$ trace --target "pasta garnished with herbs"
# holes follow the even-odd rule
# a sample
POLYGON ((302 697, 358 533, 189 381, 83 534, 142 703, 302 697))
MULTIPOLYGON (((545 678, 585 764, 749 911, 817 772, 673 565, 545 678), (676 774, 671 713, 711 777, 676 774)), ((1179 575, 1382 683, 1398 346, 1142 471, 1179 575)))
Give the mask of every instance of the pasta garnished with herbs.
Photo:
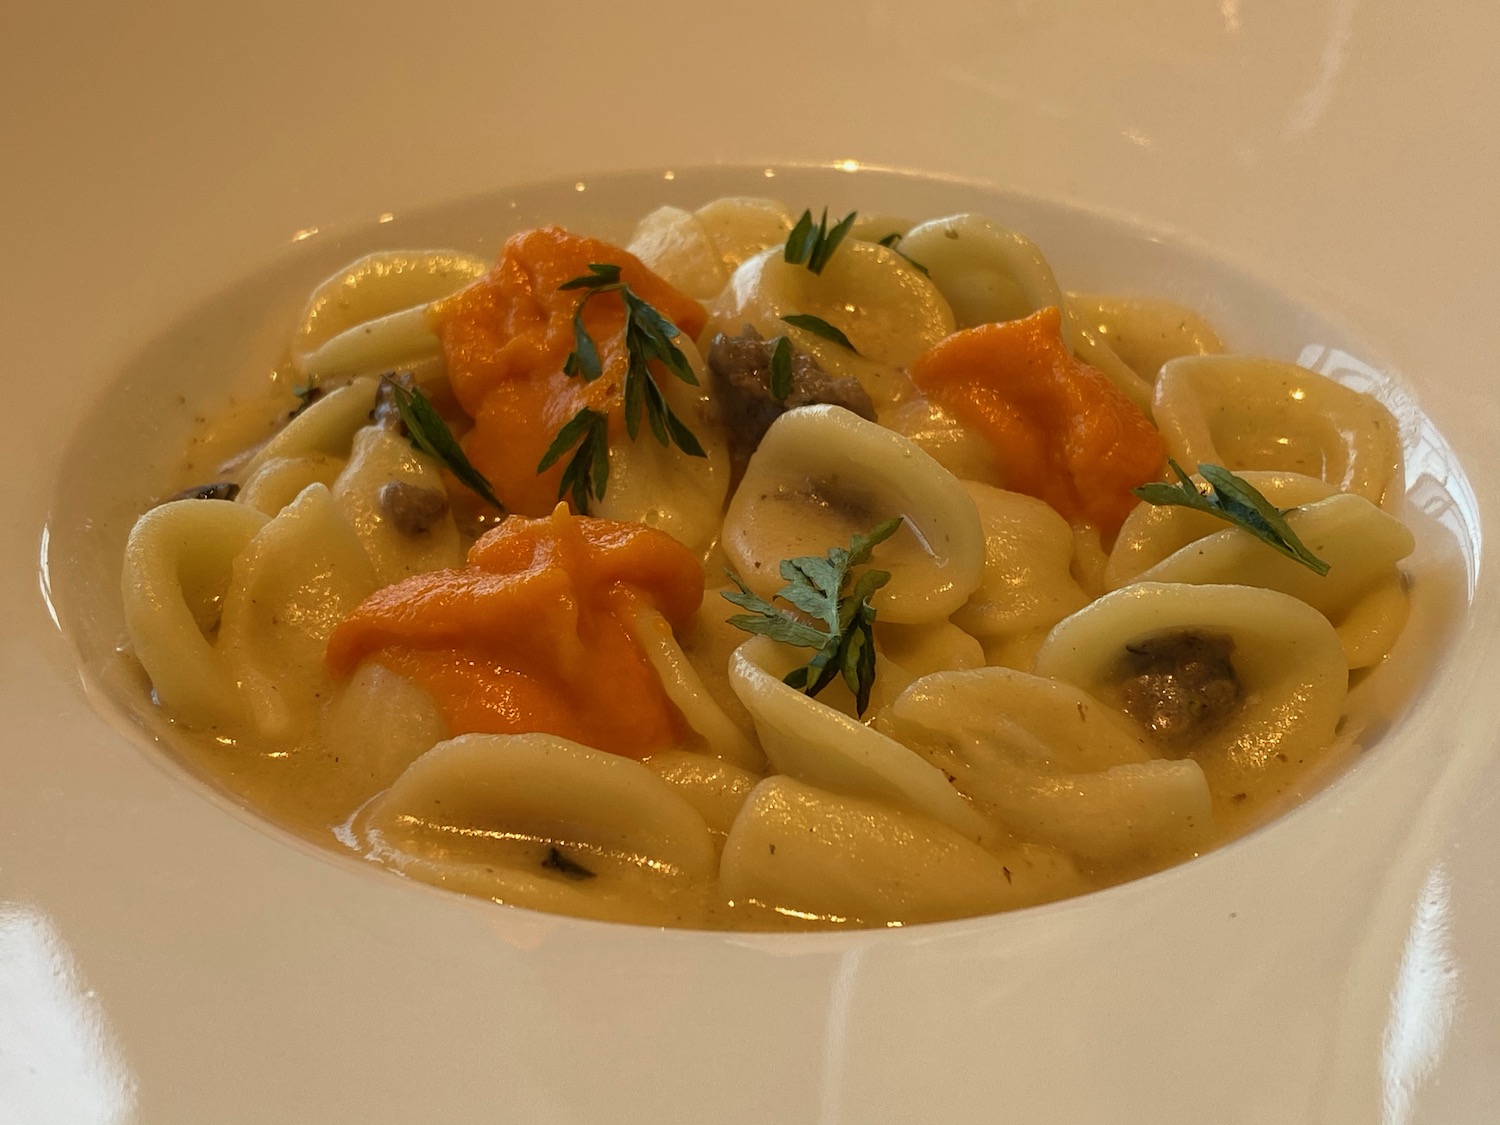
POLYGON ((910 223, 734 198, 648 214, 624 248, 552 226, 516 233, 493 264, 448 251, 387 251, 358 260, 317 288, 292 333, 285 377, 264 403, 281 421, 221 474, 142 514, 128 543, 122 586, 131 644, 166 715, 192 735, 192 753, 272 819, 410 876, 521 907, 655 925, 749 929, 901 925, 1002 911, 1085 893, 1183 861, 1248 829, 1295 795, 1314 766, 1340 753, 1350 673, 1382 661, 1403 626, 1410 531, 1393 515, 1402 487, 1397 426, 1382 404, 1312 372, 1271 360, 1225 355, 1212 328, 1187 309, 1149 317, 1127 302, 1067 294, 1027 238, 977 214, 910 223))

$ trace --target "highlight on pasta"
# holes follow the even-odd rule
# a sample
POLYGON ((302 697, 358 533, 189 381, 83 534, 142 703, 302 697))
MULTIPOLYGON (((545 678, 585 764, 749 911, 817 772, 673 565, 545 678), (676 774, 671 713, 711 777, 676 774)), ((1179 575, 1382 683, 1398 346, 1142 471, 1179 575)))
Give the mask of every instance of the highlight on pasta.
POLYGON ((1386 658, 1407 617, 1401 447, 1395 420, 1378 400, 1286 362, 1231 354, 1201 315, 1156 299, 1068 293, 1027 237, 979 214, 920 221, 731 197, 647 214, 624 248, 553 226, 515 233, 494 263, 439 249, 368 254, 315 287, 263 399, 238 408, 265 420, 259 437, 208 479, 146 509, 130 534, 121 582, 130 648, 193 759, 272 821, 411 877, 519 907, 657 926, 759 929, 897 926, 999 912, 1080 895, 1190 859, 1258 825, 1352 748, 1344 723, 1350 680, 1386 658))

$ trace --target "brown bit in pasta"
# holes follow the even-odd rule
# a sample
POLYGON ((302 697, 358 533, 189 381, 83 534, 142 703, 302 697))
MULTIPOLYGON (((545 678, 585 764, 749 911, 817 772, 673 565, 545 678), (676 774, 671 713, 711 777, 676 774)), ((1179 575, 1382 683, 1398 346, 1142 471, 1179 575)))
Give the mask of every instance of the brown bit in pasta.
POLYGON ((1245 693, 1232 664, 1233 640, 1229 637, 1182 631, 1160 635, 1126 646, 1121 677, 1123 709, 1161 742, 1176 751, 1185 752, 1197 739, 1223 725, 1236 711, 1245 693))
POLYGON ((448 499, 441 490, 416 485, 403 481, 392 480, 383 485, 378 495, 380 509, 398 530, 409 536, 415 536, 426 532, 440 520, 448 510, 448 499))
POLYGON ((719 419, 728 429, 733 480, 739 480, 749 459, 776 418, 792 408, 819 403, 837 405, 873 422, 876 411, 868 394, 856 379, 825 373, 809 354, 793 352, 791 389, 784 400, 777 400, 771 393, 771 354, 773 342, 763 339, 753 326, 746 325, 737 338, 721 333, 714 337, 704 359, 715 377, 715 400, 719 419))

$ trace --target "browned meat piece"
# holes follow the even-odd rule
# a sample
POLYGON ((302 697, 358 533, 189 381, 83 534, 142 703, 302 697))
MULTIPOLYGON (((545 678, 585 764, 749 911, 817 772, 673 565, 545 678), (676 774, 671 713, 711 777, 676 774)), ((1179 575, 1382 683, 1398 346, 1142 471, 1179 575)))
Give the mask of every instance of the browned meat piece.
POLYGON ((383 485, 378 495, 379 508, 404 535, 413 536, 426 532, 441 519, 448 509, 447 497, 442 491, 394 480, 383 485))
POLYGON ((1233 650, 1232 638, 1186 631, 1164 634, 1127 647, 1122 670, 1123 709, 1164 744, 1185 753, 1192 742, 1222 725, 1236 712, 1244 693, 1230 658, 1233 650))
POLYGON ((770 362, 772 342, 762 338, 753 326, 746 325, 737 338, 720 332, 711 342, 705 360, 715 378, 714 395, 719 419, 727 427, 734 482, 738 482, 745 465, 776 418, 791 408, 820 403, 841 406, 868 420, 875 420, 875 409, 870 397, 856 379, 826 374, 811 356, 794 350, 792 387, 784 402, 773 399, 770 389, 770 362))

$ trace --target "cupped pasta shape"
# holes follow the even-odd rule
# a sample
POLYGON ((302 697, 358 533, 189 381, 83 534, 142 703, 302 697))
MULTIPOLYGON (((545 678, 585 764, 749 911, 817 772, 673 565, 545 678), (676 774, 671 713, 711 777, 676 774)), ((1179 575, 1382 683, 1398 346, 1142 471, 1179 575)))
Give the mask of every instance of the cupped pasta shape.
POLYGON ((781 679, 799 660, 794 650, 758 636, 743 644, 731 657, 731 686, 752 715, 766 755, 778 772, 838 793, 879 801, 929 816, 972 840, 983 842, 995 838, 997 832, 970 807, 942 773, 912 751, 875 730, 785 684, 781 679))
POLYGON ((1356 493, 1376 504, 1390 507, 1399 502, 1402 483, 1400 433, 1395 418, 1380 401, 1299 366, 1267 359, 1242 356, 1201 356, 1176 359, 1163 366, 1154 395, 1155 418, 1170 455, 1189 470, 1205 462, 1234 470, 1257 469, 1290 471, 1323 479, 1341 491, 1356 493))
POLYGON ((783 245, 795 222, 794 217, 782 203, 770 199, 747 196, 717 198, 698 208, 694 214, 718 252, 727 274, 731 274, 748 259, 770 248, 783 245))
POLYGON ((332 680, 324 665, 325 645, 335 626, 377 587, 376 577, 363 547, 325 485, 313 484, 272 520, 264 524, 233 562, 231 580, 224 596, 218 646, 238 679, 255 731, 271 740, 286 736, 332 692, 332 680))
POLYGON ((897 665, 908 679, 915 679, 934 672, 982 667, 985 662, 983 648, 976 638, 950 622, 938 622, 921 625, 902 625, 886 622, 877 622, 874 631, 877 649, 885 663, 897 665))
POLYGON ((379 382, 378 378, 369 376, 356 379, 323 395, 302 411, 260 448, 246 463, 243 472, 248 480, 268 462, 280 458, 295 458, 321 454, 344 459, 349 455, 354 435, 368 423, 375 405, 379 382))
POLYGON ((1262 587, 1294 596, 1319 610, 1338 628, 1349 668, 1365 667, 1382 657, 1405 620, 1406 599, 1393 597, 1390 590, 1401 588, 1396 564, 1415 549, 1415 538, 1407 526, 1359 495, 1339 493, 1287 513, 1287 523, 1309 550, 1330 566, 1327 574, 1321 576, 1238 528, 1225 528, 1183 547, 1139 576, 1142 582, 1232 584, 1262 587), (1346 637, 1341 625, 1371 595, 1379 599, 1361 612, 1346 637))
POLYGON ((784 583, 778 572, 782 559, 825 554, 832 546, 847 546, 853 533, 864 534, 885 520, 900 516, 905 523, 895 536, 875 548, 874 565, 891 573, 891 581, 871 599, 881 619, 907 625, 942 620, 962 605, 981 581, 985 557, 984 537, 975 505, 958 480, 905 438, 839 407, 817 405, 790 410, 773 423, 750 461, 724 519, 722 544, 726 557, 749 587, 768 600, 784 583))
POLYGON ((889 239, 894 240, 896 249, 900 248, 900 240, 913 225, 910 220, 904 217, 877 212, 858 212, 854 221, 849 230, 849 237, 869 243, 881 243, 889 239))
POLYGON ((691 457, 675 445, 661 445, 643 420, 636 440, 611 441, 609 451, 609 475, 605 496, 594 505, 595 513, 606 518, 645 524, 667 533, 698 553, 705 554, 718 536, 731 474, 727 440, 715 417, 701 355, 692 341, 680 337, 677 342, 699 381, 696 386, 672 376, 657 381, 670 408, 697 437, 706 457, 691 457))
POLYGON ((427 320, 427 306, 488 272, 486 261, 451 250, 393 250, 373 253, 361 258, 325 280, 312 293, 292 342, 291 357, 298 374, 316 380, 387 370, 440 355, 440 343, 427 320))
POLYGON ((1013 909, 1079 893, 1087 888, 1065 855, 1045 848, 1008 846, 990 851, 933 819, 868 799, 830 792, 789 777, 775 776, 760 783, 745 802, 726 839, 720 871, 720 890, 731 902, 755 904, 790 916, 833 924, 879 925, 918 923, 1013 909))
POLYGON ((645 216, 637 226, 626 249, 656 274, 684 294, 704 302, 711 300, 721 291, 729 275, 729 271, 705 225, 697 215, 678 207, 663 206, 645 216))
POLYGON ((1224 353, 1225 348, 1213 326, 1193 309, 1162 299, 1069 293, 1066 299, 1074 314, 1147 384, 1154 384, 1163 365, 1170 360, 1181 357, 1224 353))
POLYGON ((1013 637, 1040 629, 1047 629, 1091 600, 1071 574, 1076 542, 1073 529, 1051 506, 1035 498, 973 482, 962 485, 977 507, 985 542, 985 561, 981 581, 969 598, 951 617, 955 625, 978 637, 1013 637))
POLYGON ((1022 318, 1050 306, 1061 310, 1064 341, 1078 357, 1101 371, 1142 410, 1150 413, 1151 385, 1130 368, 1073 312, 1041 250, 1027 238, 989 218, 974 214, 959 214, 927 221, 911 229, 900 241, 900 252, 923 266, 952 309, 958 328, 1022 318))
POLYGON ((729 717, 705 685, 698 671, 679 645, 669 622, 659 613, 643 602, 637 602, 630 632, 659 676, 666 694, 702 745, 705 754, 746 769, 759 770, 764 768, 765 756, 729 717))
POLYGON ((321 452, 314 452, 293 456, 271 457, 260 462, 248 477, 236 498, 238 503, 252 507, 273 517, 294 500, 309 485, 319 483, 331 488, 347 463, 348 459, 321 452))
POLYGON ((762 779, 761 775, 721 759, 685 750, 667 750, 642 759, 642 764, 665 781, 702 816, 711 833, 721 840, 727 834, 745 799, 762 779))
POLYGON ((1067 682, 1123 712, 1130 707, 1125 693, 1131 654, 1154 642, 1185 636, 1226 639, 1240 699, 1218 724, 1202 732, 1189 746, 1176 748, 1201 764, 1217 799, 1244 786, 1238 783, 1284 763, 1306 761, 1332 743, 1347 691, 1347 667, 1338 637, 1326 617, 1306 603, 1281 592, 1249 586, 1172 584, 1139 582, 1105 596, 1056 625, 1037 655, 1036 673, 1067 682))
MULTIPOLYGON (((1111 549, 1104 573, 1104 584, 1109 589, 1116 589, 1138 578, 1152 567, 1195 541, 1227 529, 1224 521, 1210 514, 1177 505, 1155 505, 1143 502, 1135 507, 1126 518, 1111 549)), ((1246 470, 1238 474, 1273 505, 1283 510, 1320 501, 1336 494, 1337 488, 1320 479, 1289 471, 1246 470)), ((1193 477, 1201 489, 1203 482, 1202 476, 1194 472, 1193 477)))
POLYGON ((245 714, 234 671, 210 637, 219 627, 221 601, 230 585, 233 562, 268 521, 263 513, 241 504, 215 500, 179 500, 155 507, 136 520, 127 541, 121 585, 125 621, 134 654, 149 675, 157 699, 177 720, 190 727, 232 729, 244 722, 245 714))
POLYGON ((1126 862, 1147 853, 1174 854, 1192 847, 1212 826, 1211 795, 1197 762, 1160 760, 1153 755, 1142 732, 1125 718, 1070 684, 1001 667, 933 674, 914 683, 877 717, 878 728, 936 765, 975 806, 1020 839, 1061 847, 1081 858, 1097 863, 1126 862))
POLYGON ((882 415, 881 424, 910 440, 960 480, 975 481, 998 487, 1003 483, 1004 476, 993 444, 981 434, 966 426, 938 403, 922 395, 912 395, 882 415))
POLYGON ((432 694, 423 687, 372 659, 361 663, 347 681, 336 686, 319 728, 319 743, 324 754, 346 766, 344 773, 363 772, 372 793, 391 784, 414 761, 449 734, 447 724, 432 694))
POLYGON ((819 275, 802 265, 786 262, 779 247, 751 257, 735 271, 722 295, 710 307, 710 331, 738 335, 745 324, 753 326, 765 339, 786 335, 800 351, 810 354, 826 372, 859 380, 880 413, 914 391, 903 370, 914 358, 952 333, 955 327, 951 310, 935 286, 900 254, 876 244, 845 239, 819 275), (854 350, 783 320, 796 315, 814 315, 844 333, 854 350))
POLYGON ((332 487, 332 494, 368 554, 378 585, 388 585, 414 574, 463 565, 464 552, 451 511, 446 506, 446 487, 439 464, 413 447, 410 440, 395 430, 377 423, 365 427, 355 434, 349 460, 332 487), (405 530, 391 517, 382 500, 383 490, 393 483, 442 495, 446 507, 425 530, 405 530))
POLYGON ((568 865, 553 858, 557 853, 598 876, 627 869, 663 877, 712 878, 717 853, 703 818, 673 787, 639 762, 546 734, 466 734, 435 745, 413 763, 369 810, 361 826, 366 834, 396 852, 460 868, 508 868, 540 876, 568 865))

